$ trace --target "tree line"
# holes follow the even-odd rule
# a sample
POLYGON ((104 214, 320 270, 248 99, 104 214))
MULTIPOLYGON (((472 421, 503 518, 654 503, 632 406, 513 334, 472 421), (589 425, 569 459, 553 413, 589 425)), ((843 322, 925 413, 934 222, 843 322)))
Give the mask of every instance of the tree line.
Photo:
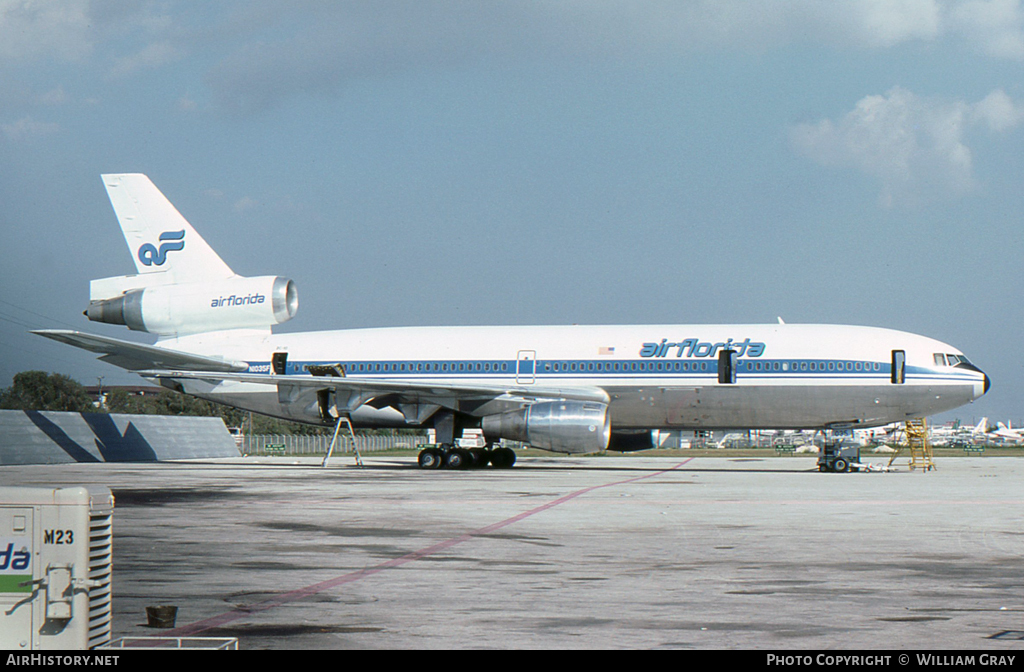
MULTIPOLYGON (((133 395, 121 388, 113 387, 105 393, 105 403, 98 405, 91 398, 83 384, 64 374, 37 371, 26 371, 14 375, 11 387, 0 389, 0 409, 47 411, 61 411, 85 413, 110 413, 221 417, 229 427, 241 427, 249 421, 250 414, 242 410, 164 389, 153 394, 133 395)), ((245 431, 257 434, 319 434, 328 431, 325 427, 288 422, 252 413, 252 427, 245 425, 245 431)))

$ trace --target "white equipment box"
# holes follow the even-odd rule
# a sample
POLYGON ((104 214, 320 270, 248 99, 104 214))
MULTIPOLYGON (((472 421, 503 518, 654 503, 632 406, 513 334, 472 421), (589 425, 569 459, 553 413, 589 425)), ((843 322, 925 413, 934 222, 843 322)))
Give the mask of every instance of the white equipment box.
POLYGON ((111 634, 112 520, 114 502, 110 490, 103 486, 59 488, 0 487, 0 650, 88 649, 109 642, 111 634))

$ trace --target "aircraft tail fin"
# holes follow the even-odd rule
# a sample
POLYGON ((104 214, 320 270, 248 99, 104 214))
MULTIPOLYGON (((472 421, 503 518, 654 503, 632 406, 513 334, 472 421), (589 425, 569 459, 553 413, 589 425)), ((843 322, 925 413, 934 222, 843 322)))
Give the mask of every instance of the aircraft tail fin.
POLYGON ((298 306, 295 284, 287 278, 272 276, 246 277, 236 275, 149 179, 143 174, 105 174, 103 181, 139 274, 91 280, 90 302, 85 314, 93 321, 127 326, 131 329, 155 334, 162 338, 175 338, 193 334, 242 329, 268 330, 294 316, 298 306))
POLYGON ((139 274, 145 277, 147 284, 170 284, 227 279, 236 275, 160 191, 145 174, 105 174, 102 178, 139 274))
POLYGON ((974 429, 975 433, 986 433, 988 426, 988 418, 984 416, 974 429))

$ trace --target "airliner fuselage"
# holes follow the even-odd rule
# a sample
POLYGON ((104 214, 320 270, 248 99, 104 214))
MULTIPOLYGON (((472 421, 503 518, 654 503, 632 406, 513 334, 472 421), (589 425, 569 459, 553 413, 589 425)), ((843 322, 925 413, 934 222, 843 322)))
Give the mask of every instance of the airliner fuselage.
POLYGON ((118 174, 102 176, 138 273, 91 281, 88 319, 157 335, 154 346, 67 330, 40 331, 41 335, 100 354, 102 359, 175 390, 275 417, 339 427, 345 422, 372 427, 433 427, 443 448, 421 452, 421 467, 453 466, 466 460, 453 443, 463 429, 480 428, 490 447, 481 462, 511 467, 515 453, 495 445, 504 438, 557 452, 576 453, 653 448, 653 429, 842 429, 877 426, 946 411, 972 401, 988 391, 989 379, 957 349, 934 339, 889 329, 831 325, 722 325, 415 327, 274 334, 271 329, 295 316, 299 303, 294 282, 279 276, 237 276, 144 174, 118 174))
MULTIPOLYGON (((356 380, 495 387, 506 387, 512 394, 529 397, 531 389, 602 389, 608 396, 612 428, 628 429, 832 428, 877 426, 945 411, 972 401, 986 392, 988 381, 956 348, 930 338, 893 330, 857 326, 780 324, 776 325, 718 325, 426 327, 363 329, 270 335, 257 341, 190 336, 164 345, 200 351, 203 346, 230 359, 249 363, 246 381, 226 381, 199 394, 213 399, 230 397, 232 403, 263 413, 296 420, 317 421, 318 410, 280 400, 276 388, 260 390, 259 374, 307 377, 311 366, 338 364, 348 379, 356 380)), ((353 417, 373 425, 407 426, 416 422, 390 407, 369 407, 353 417)), ((473 401, 464 405, 465 412, 482 416, 508 404, 473 401)))

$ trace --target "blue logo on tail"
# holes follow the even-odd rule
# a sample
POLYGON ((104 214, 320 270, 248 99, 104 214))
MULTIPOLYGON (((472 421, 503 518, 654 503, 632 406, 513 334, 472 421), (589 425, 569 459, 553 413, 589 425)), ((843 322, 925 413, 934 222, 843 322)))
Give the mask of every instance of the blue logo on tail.
POLYGON ((184 240, 185 230, 174 232, 165 232, 160 234, 159 240, 168 242, 162 242, 159 249, 152 244, 148 243, 142 245, 138 250, 138 258, 143 265, 148 266, 155 265, 159 266, 164 264, 166 260, 166 256, 169 252, 182 250, 185 244, 184 240))

